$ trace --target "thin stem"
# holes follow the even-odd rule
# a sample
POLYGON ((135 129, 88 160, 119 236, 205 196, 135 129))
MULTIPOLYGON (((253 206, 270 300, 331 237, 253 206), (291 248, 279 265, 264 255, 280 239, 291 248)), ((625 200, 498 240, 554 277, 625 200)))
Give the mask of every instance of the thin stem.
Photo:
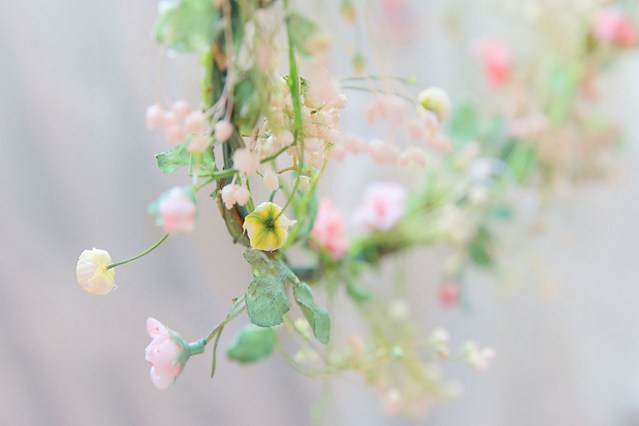
POLYGON ((382 76, 370 75, 368 76, 356 76, 346 77, 341 79, 342 82, 353 81, 358 81, 375 80, 379 81, 390 80, 394 80, 406 84, 410 85, 418 83, 415 77, 410 77, 388 76, 386 77, 382 76))
POLYGON ((207 336, 206 341, 207 345, 225 326, 229 322, 240 314, 246 309, 246 305, 244 303, 244 296, 236 300, 234 304, 231 308, 227 316, 224 321, 223 321, 207 336))
MULTIPOLYGON (((375 89, 355 86, 343 85, 345 86, 342 86, 343 89, 361 91, 372 93, 388 93, 387 91, 379 89, 375 89)), ((413 104, 417 104, 416 100, 408 96, 399 93, 393 92, 393 94, 404 99, 409 102, 413 104)))
POLYGON ((167 239, 170 234, 166 233, 160 240, 146 250, 141 253, 137 255, 119 262, 113 263, 106 267, 107 270, 131 262, 140 258, 150 253, 159 246, 167 239))

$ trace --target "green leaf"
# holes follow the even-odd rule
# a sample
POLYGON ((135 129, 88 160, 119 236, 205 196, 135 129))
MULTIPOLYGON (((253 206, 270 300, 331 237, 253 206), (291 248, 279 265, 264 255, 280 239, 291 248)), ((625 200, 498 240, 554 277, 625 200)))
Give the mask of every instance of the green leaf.
POLYGON ((322 343, 328 343, 330 336, 330 319, 328 313, 325 309, 321 308, 314 302, 312 292, 310 288, 307 284, 300 282, 294 286, 294 296, 297 303, 312 329, 315 336, 322 343))
POLYGON ((308 48, 308 42, 317 32, 317 26, 310 20, 296 13, 291 13, 287 18, 287 24, 290 29, 290 33, 292 37, 292 41, 295 47, 301 54, 307 58, 313 58, 308 48))
POLYGON ((270 275, 281 275, 282 273, 281 269, 278 264, 272 262, 265 253, 260 250, 250 248, 246 248, 243 252, 243 256, 247 262, 251 265, 255 276, 270 275))
POLYGON ((492 256, 493 244, 493 237, 489 230, 484 226, 480 226, 474 238, 469 243, 467 249, 469 255, 475 264, 481 267, 489 267, 495 264, 492 256))
POLYGON ((448 134, 454 142, 460 145, 465 143, 472 139, 476 138, 479 129, 479 118, 475 108, 470 102, 459 102, 454 108, 449 119, 448 130, 448 134))
POLYGON ((249 286, 245 298, 248 314, 250 319, 253 324, 263 327, 270 327, 281 324, 283 321, 282 316, 291 309, 285 290, 283 277, 264 276, 262 277, 255 277, 249 286))
POLYGON ((515 178, 518 182, 524 181, 535 169, 537 162, 537 154, 533 148, 522 142, 513 142, 507 146, 502 153, 502 156, 510 168, 515 178))
POLYGON ((165 173, 171 173, 181 167, 188 165, 191 153, 187 150, 187 146, 190 141, 190 139, 185 142, 167 151, 165 151, 155 155, 160 170, 165 173))
POLYGON ((183 52, 203 50, 209 47, 219 34, 222 28, 219 9, 215 5, 213 0, 164 0, 159 3, 158 9, 159 15, 154 27, 154 37, 161 44, 173 50, 183 52))
POLYGON ((364 286, 360 284, 354 279, 349 279, 346 283, 346 289, 347 295, 353 299, 357 304, 362 304, 368 301, 373 297, 371 291, 364 286))
POLYGON ((240 330, 233 340, 229 344, 226 351, 228 357, 243 364, 248 363, 256 362, 266 358, 271 355, 276 343, 276 337, 274 331, 270 328, 257 328, 248 324, 240 330))
POLYGON ((250 133, 254 127, 257 120, 265 103, 264 92, 254 80, 251 74, 245 74, 236 84, 234 88, 234 121, 239 128, 241 133, 250 133))

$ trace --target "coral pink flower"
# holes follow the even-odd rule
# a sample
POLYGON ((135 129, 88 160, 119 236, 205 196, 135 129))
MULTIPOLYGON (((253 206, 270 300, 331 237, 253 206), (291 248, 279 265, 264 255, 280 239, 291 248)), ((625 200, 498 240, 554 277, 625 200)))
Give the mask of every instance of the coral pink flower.
POLYGON ((354 212, 353 221, 358 225, 373 230, 387 231, 397 224, 405 212, 406 190, 402 185, 391 183, 376 183, 371 185, 365 190, 363 204, 354 212))
POLYGON ((619 10, 612 8, 608 8, 600 11, 594 24, 593 31, 595 38, 600 41, 614 44, 620 46, 630 46, 634 44, 636 40, 636 32, 634 27, 632 21, 619 10))
POLYGON ((181 187, 176 187, 172 189, 161 198, 158 207, 159 219, 158 221, 166 232, 179 232, 188 233, 193 231, 195 218, 197 210, 194 200, 193 195, 188 192, 188 190, 181 187))
POLYGON ((448 307, 458 304, 460 293, 458 285, 451 283, 441 283, 438 289, 438 295, 441 305, 448 307))
POLYGON ((483 64, 484 71, 490 82, 495 86, 502 86, 510 77, 512 65, 512 57, 510 49, 502 41, 491 39, 484 39, 477 42, 475 46, 475 51, 481 60, 483 64))
POLYGON ((151 343, 146 347, 145 354, 145 359, 151 365, 150 374, 151 381, 158 389, 162 390, 167 388, 174 383, 177 377, 182 371, 190 356, 204 352, 206 342, 205 338, 190 344, 185 342, 178 333, 170 329, 154 318, 147 318, 146 327, 147 332, 152 339, 151 343))
POLYGON ((347 252, 349 244, 345 237, 345 222, 344 218, 339 211, 332 203, 329 199, 321 199, 318 211, 311 233, 312 238, 328 251, 331 256, 336 259, 341 258, 347 252))
POLYGON ((150 374, 151 381, 158 389, 162 390, 167 388, 173 383, 184 367, 184 359, 185 346, 182 340, 177 341, 172 338, 167 328, 161 323, 153 318, 148 318, 146 325, 147 332, 152 339, 151 343, 146 347, 145 354, 146 361, 151 365, 150 374))

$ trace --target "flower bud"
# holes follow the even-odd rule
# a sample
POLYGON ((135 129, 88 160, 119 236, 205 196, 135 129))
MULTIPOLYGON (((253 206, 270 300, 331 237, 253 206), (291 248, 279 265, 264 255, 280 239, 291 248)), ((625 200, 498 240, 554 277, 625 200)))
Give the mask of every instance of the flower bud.
POLYGON ((448 115, 450 108, 450 100, 447 94, 443 89, 436 87, 429 87, 421 92, 418 96, 418 99, 422 107, 427 110, 435 113, 438 117, 440 121, 443 121, 448 115))
POLYGON ((105 295, 115 289, 114 281, 115 269, 106 269, 108 265, 112 263, 111 257, 107 251, 94 248, 91 250, 84 250, 80 256, 76 268, 76 275, 78 283, 85 291, 98 295, 105 295))

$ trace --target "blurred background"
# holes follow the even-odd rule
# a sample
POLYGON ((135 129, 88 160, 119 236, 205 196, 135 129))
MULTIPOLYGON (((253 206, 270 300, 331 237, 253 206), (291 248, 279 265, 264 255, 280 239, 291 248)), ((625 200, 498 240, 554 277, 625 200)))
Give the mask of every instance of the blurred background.
MULTIPOLYGON (((109 250, 114 259, 127 258, 154 243, 162 234, 145 211, 148 204, 170 187, 185 182, 185 175, 162 175, 157 169, 153 155, 167 148, 162 136, 146 131, 143 111, 152 103, 184 98, 196 103, 199 78, 197 56, 189 55, 166 59, 149 36, 156 14, 156 2, 58 0, 0 1, 0 180, 5 200, 0 208, 1 255, 0 262, 0 425, 157 425, 187 424, 250 425, 311 425, 310 413, 327 403, 321 423, 335 425, 639 425, 639 286, 636 281, 639 204, 639 55, 627 52, 602 82, 604 107, 624 128, 626 145, 618 180, 587 185, 565 194, 552 209, 546 235, 529 242, 539 254, 547 279, 537 285, 503 286, 490 275, 474 274, 467 285, 473 308, 468 312, 442 308, 435 302, 438 253, 415 253, 408 257, 409 276, 425 283, 413 309, 423 328, 446 327, 455 343, 471 338, 497 349, 498 357, 489 371, 480 375, 463 364, 445 368, 446 377, 458 380, 465 390, 459 399, 433 407, 428 417, 422 420, 385 417, 378 398, 354 376, 330 380, 308 379, 287 366, 278 355, 255 366, 241 367, 226 360, 221 349, 215 380, 209 380, 210 355, 193 358, 173 388, 160 392, 151 385, 143 350, 149 342, 144 326, 147 316, 156 317, 192 340, 205 335, 225 316, 231 299, 243 293, 251 274, 225 230, 212 203, 202 202, 197 235, 173 237, 152 255, 117 270, 118 291, 104 298, 85 293, 76 285, 74 271, 78 254, 93 246, 109 250)), ((486 26, 487 11, 460 1, 415 1, 412 23, 420 36, 418 43, 389 38, 378 48, 393 72, 415 74, 421 81, 447 88, 453 100, 471 88, 462 59, 465 55, 446 39, 440 18, 447 7, 463 7, 466 25, 486 26)), ((397 174, 360 159, 332 167, 323 187, 345 211, 352 211, 364 182, 397 174)), ((335 22, 335 8, 309 0, 308 5, 335 22)), ((236 321, 222 337, 223 346, 244 321, 236 321)), ((351 105, 356 108, 360 99, 354 94, 351 105)))

